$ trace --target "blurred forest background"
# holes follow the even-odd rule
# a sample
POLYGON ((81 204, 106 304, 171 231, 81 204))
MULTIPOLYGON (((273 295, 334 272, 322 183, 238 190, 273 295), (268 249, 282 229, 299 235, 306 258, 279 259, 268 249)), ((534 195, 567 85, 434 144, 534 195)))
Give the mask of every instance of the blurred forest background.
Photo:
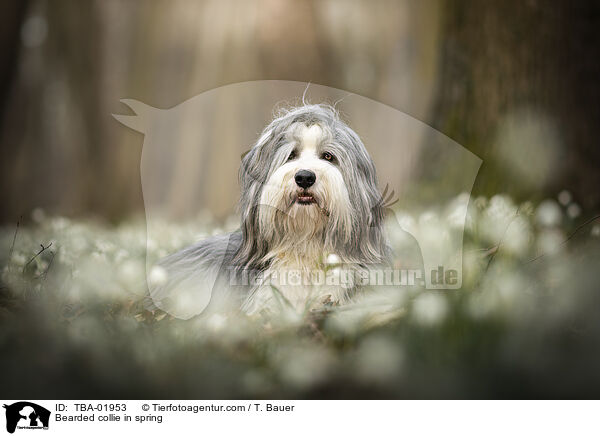
POLYGON ((71 216, 100 216, 114 222, 143 210, 139 170, 142 136, 118 124, 110 114, 126 112, 118 99, 133 98, 159 108, 168 108, 207 90, 242 81, 274 79, 309 82, 339 88, 383 102, 429 124, 481 157, 484 161, 473 193, 487 195, 503 191, 517 200, 538 200, 568 188, 586 213, 594 213, 600 203, 600 150, 595 130, 599 120, 600 83, 599 33, 600 3, 593 0, 565 1, 514 0, 500 1, 459 0, 437 1, 257 0, 253 1, 25 0, 0 4, 0 222, 7 224, 29 218, 31 210, 40 207, 50 213, 71 216))
MULTIPOLYGON (((209 0, 25 0, 0 2, 0 372, 5 396, 136 398, 154 397, 221 398, 597 398, 600 391, 600 291, 598 276, 600 241, 600 153, 595 128, 600 125, 600 3, 596 0, 396 0, 209 0), (182 223, 157 221, 157 232, 150 233, 139 174, 143 135, 120 124, 111 114, 133 114, 120 100, 132 99, 157 108, 170 108, 206 91, 243 81, 295 81, 300 95, 305 82, 346 91, 384 103, 435 128, 483 159, 471 197, 460 193, 423 214, 394 205, 399 222, 424 224, 426 239, 448 245, 446 235, 461 229, 463 277, 461 292, 440 292, 409 286, 373 286, 342 307, 329 304, 300 314, 284 309, 270 317, 199 316, 187 322, 146 306, 147 284, 165 283, 166 271, 145 266, 204 237, 235 229, 238 221, 204 216, 182 223)), ((212 197, 226 205, 210 204, 225 214, 238 187, 231 171, 251 142, 234 150, 235 134, 248 133, 260 116, 255 100, 240 92, 244 104, 215 104, 214 117, 200 120, 218 133, 210 148, 198 149, 212 197)), ((451 175, 465 174, 465 159, 455 166, 432 146, 412 161, 404 141, 400 154, 406 166, 396 165, 402 134, 370 148, 381 176, 385 167, 402 175, 412 169, 437 183, 431 190, 435 195, 452 184, 451 175)), ((404 129, 371 111, 353 120, 386 133, 404 129)), ((398 224, 388 234, 394 252, 402 255, 407 238, 398 224)), ((424 135, 418 144, 430 145, 433 135, 424 135)), ((177 195, 186 204, 201 197, 177 195)))

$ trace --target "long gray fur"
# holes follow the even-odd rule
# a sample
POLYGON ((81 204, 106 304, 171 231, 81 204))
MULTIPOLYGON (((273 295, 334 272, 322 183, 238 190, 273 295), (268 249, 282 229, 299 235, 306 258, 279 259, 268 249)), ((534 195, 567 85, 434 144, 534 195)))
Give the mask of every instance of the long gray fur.
MULTIPOLYGON (((329 246, 346 262, 368 265, 384 263, 390 254, 383 232, 383 221, 384 215, 381 195, 377 187, 376 173, 374 164, 358 135, 342 121, 334 108, 328 105, 312 104, 285 110, 264 129, 258 141, 243 158, 239 173, 241 196, 239 206, 241 221, 240 230, 229 234, 209 238, 162 259, 158 265, 166 270, 168 279, 166 283, 150 287, 150 295, 157 306, 169 312, 169 298, 176 298, 178 290, 195 288, 201 283, 211 283, 209 310, 218 307, 225 300, 241 302, 250 289, 246 287, 230 287, 231 274, 237 275, 243 269, 264 270, 270 266, 265 259, 274 241, 264 237, 258 230, 258 218, 264 205, 260 204, 262 188, 273 172, 285 162, 291 148, 284 140, 286 132, 296 123, 301 122, 308 126, 317 124, 329 134, 346 188, 352 201, 350 240, 343 232, 349 229, 340 229, 335 220, 329 220, 323 236, 323 244, 329 246)), ((181 313, 176 316, 187 318, 195 315, 192 309, 189 314, 181 313)), ((198 292, 207 292, 203 287, 198 292)))

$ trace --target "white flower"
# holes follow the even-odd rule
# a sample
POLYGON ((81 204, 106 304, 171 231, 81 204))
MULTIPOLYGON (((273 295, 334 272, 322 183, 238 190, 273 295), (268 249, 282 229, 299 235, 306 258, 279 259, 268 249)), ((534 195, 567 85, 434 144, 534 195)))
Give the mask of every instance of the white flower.
POLYGON ((129 257, 129 253, 124 249, 120 248, 117 252, 114 259, 115 263, 120 263, 124 261, 129 257))
POLYGON ((54 231, 62 231, 66 229, 70 224, 70 222, 67 218, 61 217, 57 217, 52 220, 51 225, 54 231))
POLYGON ((280 367, 280 372, 282 379, 291 385, 300 388, 309 388, 327 377, 335 360, 334 357, 328 349, 320 347, 310 346, 304 347, 294 347, 282 351, 279 363, 280 367))
POLYGON ((564 234, 559 230, 545 230, 539 235, 537 243, 538 247, 538 251, 543 254, 551 254, 555 253, 559 250, 565 239, 564 234))
POLYGON ((520 205, 519 210, 522 215, 530 216, 531 214, 532 216, 535 211, 535 209, 531 201, 526 201, 520 205))
POLYGON ((488 199, 486 197, 480 196, 473 201, 473 203, 477 210, 483 210, 487 207, 488 203, 488 199))
POLYGON ((396 375, 402 369, 404 358, 404 353, 398 344, 394 341, 382 335, 369 337, 363 341, 358 349, 355 362, 359 376, 369 381, 381 383, 384 383, 396 375))
POLYGON ((518 207, 514 203, 511 198, 506 195, 502 195, 498 194, 493 196, 490 200, 488 208, 486 209, 486 213, 491 217, 499 221, 501 220, 510 219, 516 215, 518 207))
POLYGON ((559 193, 558 198, 559 203, 564 206, 568 205, 572 200, 572 196, 570 192, 566 190, 564 190, 559 193))
POLYGON ((160 266, 156 265, 152 267, 152 268, 148 277, 148 281, 151 286, 162 286, 167 282, 168 278, 168 274, 166 270, 160 266))
POLYGON ((521 254, 525 253, 532 239, 532 234, 529 223, 525 217, 521 216, 517 216, 509 225, 502 240, 503 247, 514 254, 521 254))
POLYGON ((217 313, 210 316, 207 321, 207 324, 210 329, 216 332, 221 330, 225 327, 227 319, 226 317, 220 314, 217 313))
POLYGON ((118 276, 121 281, 124 285, 133 287, 140 282, 143 278, 143 266, 140 262, 133 260, 127 260, 120 264, 118 272, 118 276))
POLYGON ((574 219, 580 216, 581 212, 581 208, 577 203, 573 203, 568 206, 567 210, 567 214, 570 218, 574 219))
POLYGON ((46 217, 45 211, 41 208, 36 208, 32 211, 31 216, 33 221, 37 223, 41 223, 46 217))
POLYGON ((27 262, 27 258, 22 254, 18 253, 14 253, 12 257, 12 262, 17 266, 23 266, 27 262))
POLYGON ((459 229, 463 227, 468 220, 467 217, 467 210, 468 202, 461 203, 456 200, 451 207, 447 214, 447 218, 448 223, 451 228, 459 229))
POLYGON ((445 297, 437 293, 427 292, 419 295, 414 301, 412 311, 413 316, 419 324, 432 326, 438 324, 443 321, 446 316, 448 309, 445 297))
POLYGON ((562 213, 560 207, 552 200, 544 200, 538 207, 536 215, 536 219, 539 224, 543 226, 548 227, 556 226, 560 224, 562 220, 562 213))
POLYGON ((495 195, 490 201, 488 206, 482 214, 478 226, 482 237, 487 241, 491 243, 497 243, 503 236, 511 222, 517 217, 517 206, 513 203, 511 199, 506 196, 500 195, 495 195))

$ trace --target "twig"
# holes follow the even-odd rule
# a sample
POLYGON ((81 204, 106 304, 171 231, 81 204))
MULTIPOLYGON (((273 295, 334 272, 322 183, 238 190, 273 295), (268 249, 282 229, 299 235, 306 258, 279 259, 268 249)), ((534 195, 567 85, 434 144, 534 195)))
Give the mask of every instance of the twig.
POLYGON ((485 248, 481 248, 473 249, 465 251, 465 253, 482 253, 480 258, 484 258, 490 255, 495 253, 499 248, 499 245, 495 245, 485 248))
POLYGON ((23 268, 23 275, 28 265, 32 262, 41 254, 47 249, 52 246, 52 242, 49 242, 51 243, 47 246, 45 248, 43 244, 40 244, 41 248, 41 250, 26 263, 23 268))
POLYGON ((8 261, 9 266, 10 264, 12 259, 12 255, 13 253, 17 235, 19 230, 20 220, 23 218, 21 217, 20 217, 16 224, 16 226, 12 242, 11 246, 9 250, 8 261))
POLYGON ((520 214, 520 207, 522 206, 519 206, 516 211, 514 216, 510 221, 504 230, 504 231, 498 243, 495 247, 496 249, 494 250, 492 249, 491 255, 485 270, 485 272, 487 272, 490 266, 501 247, 503 241, 505 237, 508 230, 514 221, 520 214))
POLYGON ((494 246, 479 248, 477 248, 465 251, 466 253, 483 252, 490 252, 488 251, 494 250, 498 248, 498 245, 492 245, 494 246))
MULTIPOLYGON (((580 225, 563 241, 560 243, 559 247, 561 247, 571 240, 579 231, 596 220, 600 218, 600 215, 596 215, 580 225)), ((528 264, 538 260, 546 256, 550 252, 545 252, 526 262, 523 264, 528 264)))

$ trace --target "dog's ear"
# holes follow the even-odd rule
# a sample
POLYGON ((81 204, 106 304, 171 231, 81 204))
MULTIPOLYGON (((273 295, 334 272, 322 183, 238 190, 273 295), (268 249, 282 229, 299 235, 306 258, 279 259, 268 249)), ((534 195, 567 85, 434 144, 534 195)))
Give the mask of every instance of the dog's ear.
POLYGON ((360 257, 376 263, 385 262, 389 256, 390 250, 387 244, 384 232, 384 221, 387 212, 393 210, 388 207, 395 203, 394 199, 394 192, 388 192, 388 187, 384 188, 383 195, 377 188, 376 184, 367 182, 365 185, 366 191, 366 203, 362 205, 362 212, 367 225, 361 224, 356 236, 360 242, 356 247, 361 253, 360 257))
POLYGON ((241 244, 233 259, 233 263, 239 266, 260 269, 264 266, 259 263, 266 253, 268 248, 258 231, 258 218, 260 205, 254 205, 249 207, 247 211, 243 214, 241 226, 242 239, 241 244))
POLYGON ((242 190, 248 189, 252 183, 259 182, 257 183, 265 184, 269 169, 269 165, 266 161, 270 158, 269 151, 265 146, 272 138, 272 131, 269 130, 268 132, 263 134, 256 144, 249 150, 243 154, 239 172, 239 179, 242 190))
POLYGON ((238 176, 242 189, 248 189, 250 184, 256 177, 251 174, 256 170, 252 168, 255 167, 255 161, 256 149, 252 148, 244 153, 243 154, 238 176))

